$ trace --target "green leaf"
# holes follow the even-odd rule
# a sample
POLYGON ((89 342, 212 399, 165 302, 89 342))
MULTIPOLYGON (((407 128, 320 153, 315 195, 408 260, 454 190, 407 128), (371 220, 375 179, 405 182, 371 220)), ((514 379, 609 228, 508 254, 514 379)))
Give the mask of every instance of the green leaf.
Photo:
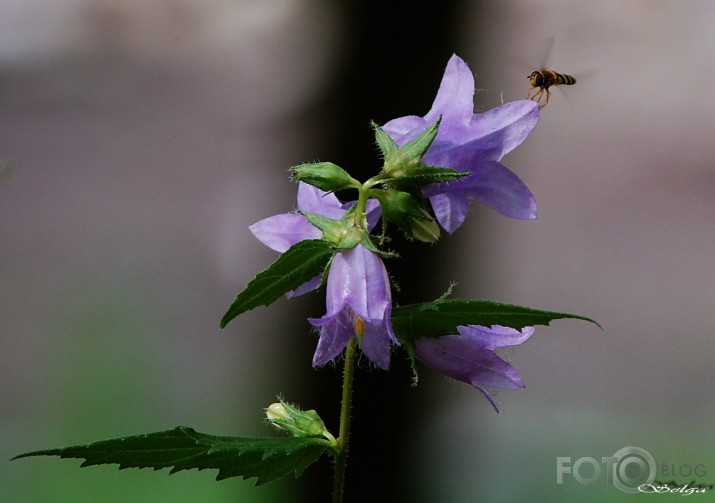
POLYGON ((441 299, 434 302, 397 307, 392 310, 392 320, 393 330, 400 339, 407 341, 423 337, 438 337, 457 333, 456 326, 461 325, 480 325, 485 326, 500 325, 518 329, 528 326, 545 325, 556 319, 576 319, 590 322, 602 328, 596 321, 587 317, 565 313, 546 311, 520 306, 480 300, 451 300, 441 299))
POLYGON ((243 313, 261 305, 269 305, 286 293, 295 289, 304 283, 323 273, 333 254, 330 244, 322 240, 305 240, 299 242, 280 255, 276 261, 250 281, 244 290, 240 292, 221 320, 221 328, 225 327, 231 320, 243 313))
POLYGON ((255 438, 216 436, 200 433, 188 427, 178 427, 172 430, 101 441, 85 445, 37 451, 22 454, 12 459, 34 456, 55 456, 84 459, 81 467, 105 464, 118 464, 120 469, 129 468, 152 468, 156 470, 171 467, 170 474, 189 469, 219 469, 217 480, 240 476, 245 479, 257 478, 256 485, 260 485, 280 478, 292 472, 298 477, 306 467, 313 463, 323 454, 333 452, 328 441, 324 439, 287 437, 255 438))

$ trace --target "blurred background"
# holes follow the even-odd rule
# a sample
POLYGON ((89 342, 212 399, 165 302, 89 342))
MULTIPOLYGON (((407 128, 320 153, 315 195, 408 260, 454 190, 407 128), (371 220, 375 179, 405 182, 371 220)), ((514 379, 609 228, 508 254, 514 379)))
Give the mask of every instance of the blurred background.
MULTIPOLYGON (((266 435, 262 409, 279 393, 306 408, 316 408, 336 432, 340 374, 336 368, 311 369, 310 360, 317 340, 304 318, 324 314, 320 294, 248 312, 221 332, 217 324, 237 292, 276 256, 248 233, 249 223, 293 208, 296 187, 287 180, 289 166, 328 159, 365 178, 379 168, 368 123, 428 111, 451 53, 460 54, 477 76, 477 111, 527 96, 527 74, 543 65, 577 78, 575 87, 555 90, 533 135, 503 161, 531 187, 540 208, 538 221, 512 221, 476 204, 465 226, 436 245, 401 249, 404 259, 386 264, 402 289, 394 295, 400 304, 436 298, 456 279, 456 296, 485 298, 594 317, 606 330, 569 320, 538 328, 534 337, 511 356, 528 388, 498 394, 502 413, 496 414, 477 390, 423 370, 418 387, 411 387, 410 367, 397 352, 391 372, 359 370, 346 500, 419 501, 619 501, 629 498, 602 479, 587 487, 568 475, 557 485, 557 457, 602 459, 631 444, 648 450, 658 463, 660 481, 715 484, 712 378, 715 277, 715 180, 714 5, 707 1, 610 0, 586 4, 565 1, 446 1, 429 6, 407 2, 300 0, 2 0, 0 16, 0 460, 31 450, 77 444, 188 425, 202 432, 226 435, 266 435)), ((34 457, 5 463, 0 471, 0 502, 328 501, 331 465, 323 459, 298 479, 288 478, 262 488, 237 478, 215 483, 215 472, 158 472, 98 467, 78 470, 79 461, 34 457)))

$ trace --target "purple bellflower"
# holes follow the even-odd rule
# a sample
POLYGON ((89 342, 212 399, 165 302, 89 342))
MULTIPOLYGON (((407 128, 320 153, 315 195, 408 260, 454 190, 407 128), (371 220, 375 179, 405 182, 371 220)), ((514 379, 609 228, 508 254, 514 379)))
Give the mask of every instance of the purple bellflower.
MULTIPOLYGON (((273 250, 283 253, 295 244, 303 240, 320 239, 322 234, 320 230, 311 224, 304 216, 297 212, 290 212, 272 216, 259 221, 249 226, 250 230, 258 240, 273 250)), ((341 203, 334 194, 326 192, 306 183, 299 182, 298 186, 297 205, 298 210, 309 213, 315 213, 333 219, 340 219, 355 202, 341 203)), ((287 293, 287 297, 295 297, 316 289, 320 285, 322 277, 318 276, 300 286, 295 291, 287 293)), ((373 228, 380 216, 378 201, 370 200, 367 207, 369 228, 373 228)))
POLYGON ((399 345, 393 331, 390 319, 391 311, 391 295, 389 279, 380 256, 359 244, 354 248, 338 253, 334 258, 328 274, 327 284, 326 313, 322 318, 313 318, 308 321, 320 330, 320 337, 313 361, 314 366, 323 365, 337 357, 343 350, 353 336, 357 336, 363 354, 378 367, 387 370, 390 362, 391 343, 399 345))
MULTIPOLYGON (((321 231, 314 226, 302 215, 296 212, 290 212, 269 217, 252 224, 249 228, 256 238, 264 244, 274 250, 282 253, 295 244, 303 240, 316 239, 321 238, 321 231)), ((325 192, 317 188, 299 181, 297 201, 297 209, 304 212, 315 213, 333 219, 339 219, 344 215, 346 208, 334 194, 325 192)))
POLYGON ((474 386, 485 395, 498 413, 498 409, 494 400, 484 388, 518 389, 524 387, 523 381, 516 369, 497 355, 495 349, 507 346, 513 346, 521 344, 530 338, 534 331, 534 327, 525 327, 521 331, 506 327, 495 325, 490 328, 476 325, 457 326, 459 335, 450 335, 437 338, 421 338, 416 341, 416 357, 426 365, 447 376, 474 386))
POLYGON ((390 282, 384 265, 378 255, 359 244, 354 248, 338 253, 333 260, 328 276, 328 280, 325 317, 308 319, 314 327, 320 328, 320 338, 313 360, 313 366, 324 365, 339 355, 353 336, 357 336, 362 352, 373 363, 386 371, 390 366, 390 357, 391 343, 399 345, 393 332, 390 317, 392 309, 392 299, 390 291, 390 282))
POLYGON ((447 183, 431 184, 423 189, 424 195, 429 198, 438 221, 447 232, 451 233, 459 227, 467 216, 469 199, 476 199, 509 217, 519 219, 535 219, 537 214, 535 199, 521 179, 499 162, 503 156, 522 143, 535 126, 539 117, 538 105, 530 100, 518 100, 480 114, 473 113, 474 77, 465 62, 454 54, 449 61, 436 97, 430 110, 424 117, 408 116, 395 119, 381 127, 400 147, 414 139, 427 127, 442 118, 437 136, 423 158, 424 162, 431 165, 447 167, 472 174, 467 177, 447 183))

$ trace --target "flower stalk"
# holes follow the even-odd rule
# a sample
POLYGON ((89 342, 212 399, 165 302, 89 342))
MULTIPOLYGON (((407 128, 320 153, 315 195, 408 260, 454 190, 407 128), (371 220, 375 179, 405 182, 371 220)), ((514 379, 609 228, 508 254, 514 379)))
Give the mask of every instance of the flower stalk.
POLYGON ((348 447, 351 412, 351 406, 353 390, 353 379, 355 364, 355 351, 357 342, 354 336, 348 344, 345 354, 345 359, 343 377, 343 383, 341 407, 339 433, 337 441, 337 453, 334 459, 334 470, 333 503, 341 503, 344 490, 344 484, 348 447))
POLYGON ((355 225, 367 231, 370 231, 367 222, 367 205, 370 195, 370 189, 375 185, 379 183, 378 177, 373 177, 360 185, 358 189, 358 199, 356 204, 355 217, 355 225))

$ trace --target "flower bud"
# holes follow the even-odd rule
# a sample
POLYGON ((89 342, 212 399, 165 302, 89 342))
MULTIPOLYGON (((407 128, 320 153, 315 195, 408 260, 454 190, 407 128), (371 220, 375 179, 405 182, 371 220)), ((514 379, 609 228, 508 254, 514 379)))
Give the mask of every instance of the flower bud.
POLYGON ((274 403, 265 409, 268 422, 279 429, 285 431, 295 437, 322 437, 334 443, 335 439, 327 430, 322 420, 315 410, 302 411, 281 400, 280 403, 274 403))
POLYGON ((440 230, 439 226, 435 220, 431 218, 429 219, 423 219, 411 218, 412 226, 411 228, 412 232, 412 236, 420 241, 428 243, 434 243, 438 241, 440 237, 440 230))
POLYGON ((290 416, 285 408, 282 403, 272 403, 266 410, 266 416, 269 421, 273 421, 277 420, 288 419, 290 416))
POLYGON ((439 227, 434 219, 424 207, 424 200, 420 200, 411 193, 390 189, 372 191, 372 195, 379 201, 383 218, 388 222, 394 223, 399 226, 410 236, 424 242, 433 243, 439 239, 440 235, 439 227))
POLYGON ((304 164, 292 167, 291 171, 295 179, 307 183, 327 192, 331 192, 350 187, 360 188, 361 184, 340 167, 333 163, 329 162, 304 164))

